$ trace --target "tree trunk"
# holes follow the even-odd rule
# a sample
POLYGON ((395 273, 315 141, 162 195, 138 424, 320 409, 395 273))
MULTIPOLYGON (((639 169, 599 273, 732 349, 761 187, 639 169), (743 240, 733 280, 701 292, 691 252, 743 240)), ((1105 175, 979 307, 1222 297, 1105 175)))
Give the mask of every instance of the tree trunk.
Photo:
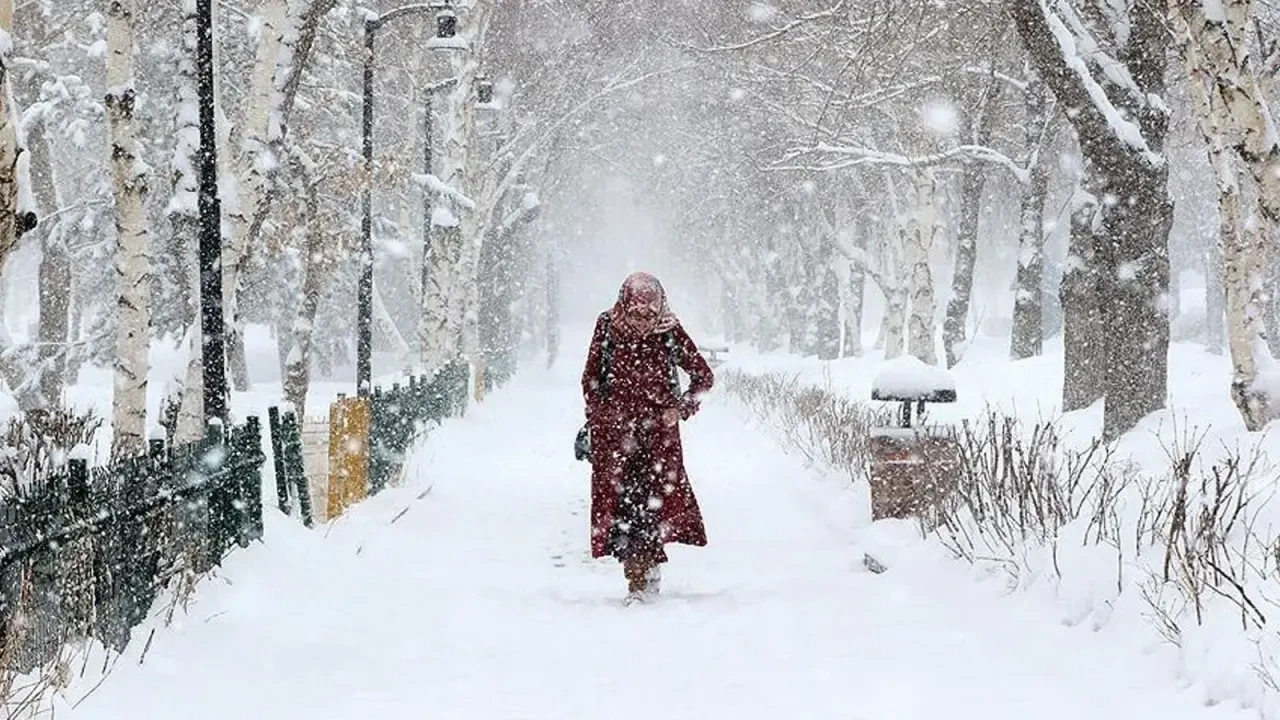
POLYGON ((173 190, 168 210, 171 233, 170 244, 181 256, 172 263, 178 270, 178 279, 187 289, 189 324, 182 341, 185 347, 186 359, 178 404, 178 415, 170 442, 184 444, 197 442, 204 434, 203 362, 201 348, 203 335, 199 325, 200 279, 197 263, 199 227, 198 206, 199 179, 197 169, 200 142, 199 109, 196 70, 198 47, 198 20, 195 0, 183 0, 182 34, 177 69, 174 153, 170 168, 173 190))
POLYGON ((906 237, 905 259, 909 268, 907 293, 910 303, 910 315, 908 321, 908 352, 930 366, 936 364, 936 306, 930 257, 936 234, 942 229, 940 207, 942 194, 938 192, 936 177, 932 170, 916 170, 915 185, 916 212, 906 237))
POLYGON ((1095 246, 1097 242, 1094 230, 1099 210, 1097 199, 1082 182, 1077 187, 1071 199, 1070 240, 1060 291, 1063 316, 1064 372, 1063 391, 1063 412, 1069 412, 1087 407, 1103 397, 1105 339, 1099 297, 1101 278, 1095 246))
MULTIPOLYGON (((479 208, 466 205, 460 198, 477 195, 483 179, 472 165, 478 129, 476 84, 481 68, 480 58, 491 11, 490 3, 472 4, 459 21, 469 49, 450 56, 454 77, 458 78, 448 95, 443 121, 441 179, 452 191, 443 201, 449 212, 436 211, 433 223, 441 231, 432 233, 433 244, 429 266, 430 281, 424 291, 424 303, 419 330, 423 364, 428 373, 451 360, 460 352, 467 354, 472 362, 478 361, 478 288, 474 280, 485 229, 479 208)), ((471 197, 477 203, 480 197, 471 197)))
POLYGON ((546 340, 547 368, 553 367, 559 352, 560 318, 559 276, 553 253, 548 252, 546 262, 546 340))
MULTIPOLYGON (((191 323, 183 340, 186 354, 185 369, 177 420, 172 443, 183 445, 197 442, 203 437, 206 427, 204 412, 204 372, 202 354, 202 344, 203 334, 199 321, 191 323)), ((197 298, 197 317, 199 312, 198 299, 199 279, 197 274, 192 280, 192 288, 197 298)))
POLYGON ((115 202, 116 249, 115 256, 118 310, 113 408, 113 434, 112 457, 119 458, 137 456, 145 451, 149 334, 149 297, 150 293, 147 219, 145 211, 145 198, 147 191, 147 169, 139 154, 133 119, 135 99, 132 55, 134 48, 134 8, 132 0, 112 0, 108 3, 107 40, 107 92, 105 100, 109 129, 115 202))
MULTIPOLYGON (((40 372, 39 393, 39 406, 45 410, 60 406, 65 383, 67 354, 69 334, 69 303, 71 292, 72 270, 63 223, 55 221, 46 223, 40 232, 42 251, 38 277, 39 311, 39 327, 38 331, 40 372)), ((36 122, 29 128, 27 139, 31 157, 33 188, 42 214, 47 218, 60 207, 50 151, 43 122, 36 122)))
POLYGON ((1272 364, 1266 340, 1264 313, 1267 306, 1262 279, 1268 268, 1267 233, 1277 224, 1276 198, 1268 202, 1267 194, 1278 189, 1259 182, 1256 191, 1264 223, 1245 223, 1241 194, 1228 145, 1239 142, 1235 147, 1257 175, 1256 164, 1274 162, 1277 158, 1274 144, 1268 149, 1263 135, 1270 126, 1246 55, 1237 55, 1228 38, 1234 34, 1241 41, 1248 28, 1248 2, 1225 1, 1227 23, 1208 20, 1198 2, 1181 2, 1172 17, 1187 71, 1197 123, 1206 144, 1218 191, 1227 335, 1233 366, 1231 395, 1249 431, 1260 430, 1270 417, 1270 397, 1257 384, 1259 364, 1272 364), (1240 84, 1240 88, 1208 90, 1220 81, 1240 84))
POLYGON ((1043 343, 1043 310, 1044 206, 1048 188, 1048 168, 1043 156, 1050 129, 1048 99, 1043 83, 1033 76, 1025 91, 1026 119, 1025 123, 1026 165, 1031 171, 1030 182, 1024 191, 1021 207, 1019 245, 1011 342, 1011 359, 1020 360, 1041 354, 1043 343))
MULTIPOLYGON (((15 248, 21 232, 17 219, 21 210, 20 205, 19 168, 20 152, 18 134, 18 125, 21 115, 15 101, 10 75, 11 49, 7 47, 0 49, 0 268, 4 267, 10 254, 15 248)), ((8 7, 10 24, 2 27, 8 32, 12 33, 12 0, 0 0, 0 8, 8 7)))
POLYGON ((1166 405, 1169 331, 1165 300, 1168 289, 1168 235, 1172 222, 1172 204, 1167 191, 1168 164, 1162 149, 1169 119, 1163 101, 1168 37, 1162 7, 1154 3, 1134 4, 1127 9, 1129 33, 1121 56, 1134 88, 1117 87, 1116 93, 1131 109, 1121 117, 1110 99, 1090 90, 1100 83, 1112 83, 1106 72, 1095 78, 1089 64, 1121 64, 1099 49, 1095 57, 1082 57, 1070 46, 1072 29, 1053 16, 1057 31, 1051 28, 1049 7, 1037 0, 1009 0, 1009 8, 1037 73, 1053 91, 1060 105, 1073 109, 1069 118, 1077 131, 1087 170, 1097 184, 1100 197, 1113 197, 1122 201, 1101 204, 1102 221, 1096 248, 1101 270, 1101 307, 1106 336, 1104 438, 1112 440, 1135 426, 1144 416, 1166 405))
POLYGON ((1204 342, 1208 351, 1213 354, 1222 354, 1225 332, 1225 290, 1223 284, 1223 238, 1228 237, 1227 221, 1224 217, 1220 223, 1220 235, 1208 243, 1203 255, 1206 292, 1205 305, 1206 314, 1204 342))
MULTIPOLYGON (((843 355, 853 357, 861 357, 863 353, 863 321, 865 301, 866 271, 859 263, 852 263, 846 291, 847 302, 845 307, 844 318, 845 327, 843 355)), ((866 236, 865 228, 860 227, 856 233, 854 242, 856 247, 865 253, 866 236)))
POLYGON ((286 358, 286 368, 284 378, 284 399, 296 408, 297 418, 305 417, 306 399, 309 389, 312 341, 314 336, 314 325, 328 272, 319 259, 325 251, 324 245, 325 235, 311 227, 308 231, 307 259, 304 265, 304 278, 301 301, 294 319, 288 340, 290 348, 286 358))
MULTIPOLYGON (((982 212, 983 189, 988 168, 984 163, 970 162, 965 165, 961 185, 961 203, 955 263, 953 271, 951 296, 948 302, 942 332, 947 368, 954 367, 962 358, 966 350, 967 332, 966 324, 971 304, 979 225, 982 212)), ((991 80, 982 103, 981 115, 974 138, 974 144, 985 147, 990 144, 999 105, 999 81, 991 80)))

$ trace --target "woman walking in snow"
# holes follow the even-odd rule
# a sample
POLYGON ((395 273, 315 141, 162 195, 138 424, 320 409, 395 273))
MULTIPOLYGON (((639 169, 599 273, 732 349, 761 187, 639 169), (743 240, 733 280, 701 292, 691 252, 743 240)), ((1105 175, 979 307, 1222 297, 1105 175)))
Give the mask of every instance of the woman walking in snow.
POLYGON ((699 409, 699 397, 713 387, 713 372, 668 306, 665 291, 659 281, 648 273, 634 273, 622 285, 615 306, 598 316, 582 379, 592 466, 591 548, 593 557, 613 556, 622 563, 629 590, 628 602, 659 592, 660 565, 667 561, 664 545, 671 542, 705 547, 707 538, 700 510, 685 470, 678 422, 692 417, 699 409), (677 366, 690 375, 690 387, 682 393, 677 366))

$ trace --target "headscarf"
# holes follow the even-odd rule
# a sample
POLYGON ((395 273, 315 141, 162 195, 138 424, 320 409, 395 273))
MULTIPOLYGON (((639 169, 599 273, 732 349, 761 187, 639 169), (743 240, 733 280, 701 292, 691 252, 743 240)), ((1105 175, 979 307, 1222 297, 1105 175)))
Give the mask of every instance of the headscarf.
POLYGON ((644 272, 637 272, 628 276, 621 286, 616 302, 610 312, 612 325, 627 335, 634 336, 662 334, 670 330, 678 324, 678 320, 669 308, 665 289, 654 275, 644 272), (646 309, 653 320, 650 326, 645 328, 645 318, 637 317, 645 314, 646 309))

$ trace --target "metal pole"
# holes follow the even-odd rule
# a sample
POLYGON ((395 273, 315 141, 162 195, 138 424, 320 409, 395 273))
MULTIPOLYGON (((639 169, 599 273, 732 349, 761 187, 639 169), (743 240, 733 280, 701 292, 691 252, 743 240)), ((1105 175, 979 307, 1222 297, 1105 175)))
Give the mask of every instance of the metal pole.
POLYGON ((357 395, 365 396, 371 393, 372 310, 373 276, 372 218, 371 193, 373 166, 373 102, 374 50, 377 22, 371 20, 365 22, 363 90, 363 113, 362 124, 365 177, 362 190, 362 232, 360 258, 361 272, 358 285, 357 332, 357 395))
POLYGON ((222 248, 220 228, 220 202, 217 189, 213 39, 212 0, 197 0, 197 81, 200 146, 198 156, 199 183, 198 206, 200 227, 199 238, 199 264, 202 343, 201 352, 204 396, 203 400, 205 421, 224 420, 228 417, 224 325, 222 298, 222 248))

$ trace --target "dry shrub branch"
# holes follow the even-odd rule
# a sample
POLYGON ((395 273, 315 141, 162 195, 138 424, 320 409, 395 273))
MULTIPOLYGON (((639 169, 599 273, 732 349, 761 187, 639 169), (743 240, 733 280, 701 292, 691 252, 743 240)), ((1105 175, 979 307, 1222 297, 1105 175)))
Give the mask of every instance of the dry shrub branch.
MULTIPOLYGON (((1164 639, 1181 646, 1189 629, 1229 617, 1258 651, 1241 673, 1255 673, 1266 692, 1280 693, 1280 634, 1267 624, 1270 616, 1280 616, 1280 516, 1272 500, 1277 472, 1260 449, 1223 448, 1211 456, 1204 449, 1205 435, 1175 424, 1172 433, 1163 434, 1164 467, 1141 467, 1116 455, 1115 448, 1096 439, 1083 445, 1065 442, 1058 422, 1024 423, 989 409, 979 420, 962 422, 954 429, 961 465, 952 490, 929 508, 920 519, 922 526, 958 557, 972 562, 995 561, 1017 579, 1034 553, 1048 553, 1057 577, 1064 576, 1059 556, 1079 548, 1104 548, 1114 552, 1115 594, 1135 593, 1146 605, 1145 621, 1164 639)), ((809 460, 848 470, 854 483, 864 480, 869 459, 867 436, 871 427, 888 424, 887 414, 822 388, 776 373, 754 375, 726 369, 723 386, 809 460)))
POLYGON ((864 479, 869 461, 869 428, 888 421, 891 415, 835 393, 829 389, 803 384, 798 377, 778 374, 750 374, 731 369, 725 369, 718 372, 717 383, 772 427, 789 447, 799 453, 810 463, 821 464, 847 471, 853 480, 864 479))

